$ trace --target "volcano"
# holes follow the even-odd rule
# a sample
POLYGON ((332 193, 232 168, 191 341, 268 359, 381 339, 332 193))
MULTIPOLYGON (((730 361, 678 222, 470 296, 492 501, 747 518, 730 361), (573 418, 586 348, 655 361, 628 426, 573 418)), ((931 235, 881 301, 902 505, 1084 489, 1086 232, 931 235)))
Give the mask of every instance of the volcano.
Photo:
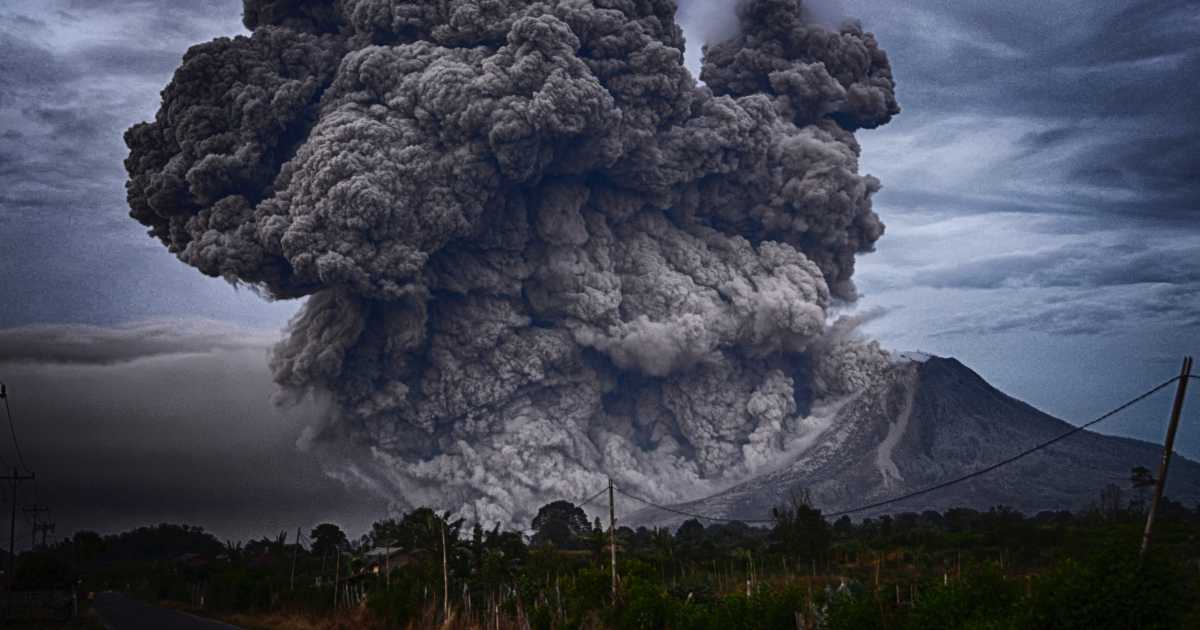
MULTIPOLYGON (((701 499, 670 506, 681 511, 719 518, 751 521, 768 518, 771 510, 799 492, 808 492, 814 505, 829 515, 909 493, 976 471, 1071 430, 1075 427, 1001 392, 956 359, 903 354, 879 381, 831 409, 829 426, 792 462, 701 499)), ((875 509, 853 513, 854 518, 960 507, 980 509, 1003 505, 1029 514, 1047 510, 1079 510, 1097 502, 1101 489, 1112 483, 1127 491, 1132 468, 1142 466, 1157 472, 1162 446, 1143 441, 1083 431, 1006 466, 953 486, 875 509)), ((1176 454, 1172 461, 1166 496, 1190 504, 1200 500, 1200 464, 1176 454)), ((688 518, 653 508, 643 508, 627 518, 628 525, 673 526, 688 518)), ((1126 411, 1155 419, 1166 411, 1151 404, 1126 411)))

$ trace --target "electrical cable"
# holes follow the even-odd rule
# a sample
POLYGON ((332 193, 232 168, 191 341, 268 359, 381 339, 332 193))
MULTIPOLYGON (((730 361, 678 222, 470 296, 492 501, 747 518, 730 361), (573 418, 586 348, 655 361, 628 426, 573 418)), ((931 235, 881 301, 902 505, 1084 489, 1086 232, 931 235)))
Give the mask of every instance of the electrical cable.
POLYGON ((25 463, 19 444, 16 433, 10 406, 8 400, 6 391, 3 396, 0 396, 3 400, 13 442, 16 454, 21 467, 28 473, 32 474, 32 472, 25 463))
POLYGON ((634 495, 623 490, 619 487, 613 487, 617 492, 627 497, 659 509, 679 515, 719 522, 766 523, 774 522, 774 519, 732 519, 726 518, 705 516, 700 514, 692 513, 657 504, 644 498, 634 495))
MULTIPOLYGON (((836 517, 881 507, 937 491, 980 476, 1012 463, 1087 429, 1139 403, 1179 380, 1182 377, 1176 376, 1141 394, 1093 420, 996 463, 940 483, 896 497, 871 503, 857 507, 825 514, 826 517, 836 517)), ((774 522, 774 519, 733 519, 707 516, 660 505, 616 487, 616 491, 623 495, 652 507, 683 516, 720 522, 766 523, 774 522)))
POLYGON ((829 517, 840 516, 884 506, 933 492, 977 477, 1007 465, 1074 435, 1139 403, 1177 381, 1181 378, 1176 376, 1087 423, 1074 428, 1056 437, 1036 445, 1001 461, 950 480, 900 496, 847 510, 836 511, 825 515, 829 517))
MULTIPOLYGON (((5 407, 11 424, 11 411, 9 410, 7 396, 6 388, 4 384, 0 382, 0 399, 4 399, 5 407)), ((11 467, 6 459, 0 453, 0 463, 6 469, 11 467)))
POLYGON ((577 505, 581 508, 590 504, 607 491, 608 487, 604 487, 598 492, 582 502, 577 505))

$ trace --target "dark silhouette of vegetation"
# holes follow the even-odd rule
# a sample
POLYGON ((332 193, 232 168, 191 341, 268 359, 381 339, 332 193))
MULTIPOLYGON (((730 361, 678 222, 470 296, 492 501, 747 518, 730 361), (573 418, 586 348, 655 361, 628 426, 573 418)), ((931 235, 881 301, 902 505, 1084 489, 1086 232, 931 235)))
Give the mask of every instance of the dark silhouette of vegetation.
POLYGON ((824 563, 827 557, 832 539, 832 534, 830 526, 819 510, 813 507, 807 494, 801 493, 793 496, 788 505, 772 509, 774 524, 772 531, 772 539, 777 546, 777 551, 800 561, 820 562, 824 563))
POLYGON ((408 628, 650 628, 963 629, 1200 628, 1200 510, 1164 500, 1151 556, 1139 567, 1136 554, 1144 513, 1136 497, 1105 487, 1091 510, 1026 515, 1000 506, 986 511, 961 508, 828 521, 801 493, 773 511, 773 526, 761 529, 741 523, 705 524, 692 518, 672 530, 622 527, 617 529, 619 589, 615 602, 611 593, 607 532, 576 505, 561 501, 542 507, 531 526, 532 536, 478 523, 463 531, 463 522, 424 508, 374 523, 370 531, 352 543, 336 524, 324 523, 311 530, 312 548, 299 547, 283 533, 239 543, 223 543, 196 527, 162 525, 106 537, 84 531, 39 553, 22 555, 17 578, 33 588, 84 580, 87 589, 118 588, 149 599, 172 600, 203 615, 294 613, 333 626, 354 614, 353 627, 408 628), (330 554, 340 553, 336 573, 330 554))
POLYGON ((533 536, 533 543, 538 545, 547 544, 562 548, 580 549, 586 546, 585 541, 592 530, 587 514, 574 504, 567 501, 556 501, 541 507, 532 522, 533 536))
POLYGON ((334 553, 347 547, 348 541, 346 534, 337 525, 330 523, 322 523, 314 528, 309 535, 314 553, 325 555, 334 553))

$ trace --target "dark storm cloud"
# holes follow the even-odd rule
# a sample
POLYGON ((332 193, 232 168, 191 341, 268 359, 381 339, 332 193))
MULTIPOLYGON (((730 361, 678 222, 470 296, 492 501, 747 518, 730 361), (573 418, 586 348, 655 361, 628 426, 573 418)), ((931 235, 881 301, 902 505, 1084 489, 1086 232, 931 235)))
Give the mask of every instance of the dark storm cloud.
POLYGON ((168 79, 188 46, 199 38, 242 31, 236 16, 238 2, 12 2, 0 10, 0 155, 0 282, 11 296, 0 315, 0 327, 42 321, 108 322, 186 312, 208 317, 228 316, 233 299, 211 300, 221 288, 193 286, 206 296, 162 293, 164 283, 132 278, 130 270, 148 267, 158 253, 136 245, 140 230, 125 221, 122 129, 152 112, 162 83, 168 79))
MULTIPOLYGON (((68 64, 48 49, 14 33, 10 30, 0 30, 0 88, 0 106, 7 108, 19 107, 23 104, 27 106, 40 91, 79 76, 79 70, 68 64)), ((14 30, 10 22, 8 28, 14 30)))
POLYGON ((124 325, 116 327, 103 327, 87 325, 43 324, 0 329, 0 362, 24 362, 109 365, 153 357, 183 354, 201 354, 224 350, 257 349, 265 359, 272 334, 250 334, 233 326, 216 322, 175 320, 124 325))
MULTIPOLYGON (((866 0, 853 0, 850 9, 869 16, 867 23, 896 48, 900 95, 911 110, 933 118, 949 115, 1023 119, 1044 129, 1026 138, 1027 154, 1019 158, 1034 163, 1045 152, 1059 155, 1048 167, 1058 179, 1063 203, 1038 210, 1037 196, 991 203, 1020 211, 1084 213, 1133 216, 1156 221, 1195 216, 1200 209, 1200 136, 1200 83, 1190 78, 1200 75, 1200 4, 1185 0, 1121 2, 944 2, 922 1, 885 6, 866 0), (928 37, 929 27, 935 27, 940 37, 928 37)), ((972 200, 943 189, 945 208, 955 212, 979 210, 972 200)), ((895 184, 882 200, 908 201, 895 184)))
POLYGON ((1200 282, 1200 266, 1180 264, 1180 261, 1196 260, 1200 255, 1200 244, 1179 248, 1153 248, 1143 244, 1127 244, 1097 247, 1091 244, 1080 244, 1064 248, 1026 253, 1014 253, 977 259, 918 274, 918 283, 937 288, 958 288, 987 289, 1018 286, 1053 287, 1085 287, 1092 288, 1139 284, 1195 285, 1200 282))
POLYGON ((977 313, 962 313, 948 317, 931 336, 935 338, 964 335, 982 335, 1002 333, 1046 333, 1061 336, 1106 336, 1121 335, 1133 340, 1143 335, 1179 335, 1184 339, 1195 340, 1200 332, 1200 282, 1176 288, 1166 285, 1132 285, 1106 289, 1076 288, 1026 293, 1021 298, 993 308, 984 318, 977 313))
POLYGON ((108 127, 114 119, 106 113, 97 114, 85 107, 45 105, 38 104, 25 107, 21 111, 32 123, 44 127, 51 136, 74 142, 91 142, 108 133, 108 127))
POLYGON ((54 221, 73 215, 87 219, 95 216, 98 188, 112 188, 108 182, 118 181, 120 170, 111 163, 120 139, 112 131, 119 120, 118 113, 100 105, 112 102, 113 87, 108 76, 94 84, 79 83, 85 76, 93 80, 100 69, 83 65, 69 55, 60 54, 9 33, 0 34, 0 59, 9 52, 13 71, 0 74, 4 92, 0 122, 7 131, 21 134, 22 142, 0 148, 0 185, 5 191, 4 203, 8 211, 54 204, 67 211, 39 216, 43 220, 54 221))
MULTIPOLYGON (((1106 203, 1110 209, 1131 214, 1165 218, 1176 216, 1193 222, 1200 207, 1200 129, 1193 124, 1189 127, 1182 127, 1173 135, 1148 135, 1114 139, 1100 143, 1080 157, 1080 161, 1068 174, 1071 179, 1082 184, 1117 192, 1126 191, 1137 193, 1137 198, 1106 203)), ((1199 71, 1186 76, 1200 76, 1199 71)))
MULTIPOLYGON (((150 33, 157 42, 176 41, 181 38, 191 38, 206 30, 206 23, 239 9, 241 4, 240 0, 67 0, 59 13, 64 20, 83 22, 100 18, 118 19, 143 33, 150 33)), ((153 46, 155 41, 148 42, 144 40, 130 40, 131 45, 153 46)))
MULTIPOLYGON (((892 40, 901 40, 904 54, 914 62, 899 66, 903 94, 909 102, 957 111, 982 110, 1006 115, 1029 114, 1052 117, 1069 116, 1139 115, 1148 111, 1183 111, 1184 103, 1146 95, 1196 97, 1196 88, 1178 80, 1176 64, 1194 64, 1199 47, 1196 3, 1182 0, 1140 0, 1130 3, 1061 1, 1053 3, 1018 2, 998 3, 975 0, 950 3, 919 0, 867 13, 869 25, 892 40), (941 37, 933 37, 916 25, 937 26, 941 37), (1153 92, 1139 91, 1154 86, 1153 92)), ((870 0, 850 2, 853 7, 875 6, 870 0)))
MULTIPOLYGON (((303 429, 317 420, 318 408, 306 404, 283 413, 269 402, 270 378, 263 339, 255 332, 207 322, 176 322, 172 325, 148 324, 112 329, 71 326, 45 326, 0 331, 0 378, 6 383, 26 462, 38 475, 38 500, 53 507, 62 534, 83 528, 108 531, 164 521, 200 524, 232 538, 255 536, 312 524, 330 517, 359 531, 370 518, 381 516, 386 506, 353 495, 339 482, 327 478, 314 458, 295 449, 303 429)), ((12 451, 0 449, 6 462, 15 460, 12 451)))
POLYGON ((120 80, 127 77, 136 79, 169 75, 178 63, 178 51, 172 49, 158 50, 125 42, 117 43, 109 43, 89 46, 67 55, 67 61, 79 67, 87 67, 92 72, 105 77, 109 80, 120 80))
POLYGON ((36 30, 43 29, 46 25, 45 21, 24 15, 7 12, 0 12, 0 21, 11 24, 15 27, 25 30, 36 30))
POLYGON ((1031 331, 1064 335, 1098 335, 1111 330, 1114 322, 1126 320, 1126 313, 1122 309, 1110 306, 1092 310, 1081 310, 1076 303, 1066 304, 1049 303, 1022 313, 1000 316, 985 322, 963 322, 957 326, 938 331, 934 336, 971 334, 976 335, 1031 331))

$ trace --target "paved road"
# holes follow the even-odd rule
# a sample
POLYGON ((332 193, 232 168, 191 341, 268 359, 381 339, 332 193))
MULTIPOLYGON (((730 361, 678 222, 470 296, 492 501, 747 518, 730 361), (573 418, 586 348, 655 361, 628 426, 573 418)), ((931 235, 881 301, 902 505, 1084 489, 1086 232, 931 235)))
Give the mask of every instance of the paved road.
POLYGON ((106 592, 98 593, 94 602, 94 608, 108 630, 239 630, 235 626, 205 619, 184 613, 164 608, 148 605, 119 593, 106 592))

